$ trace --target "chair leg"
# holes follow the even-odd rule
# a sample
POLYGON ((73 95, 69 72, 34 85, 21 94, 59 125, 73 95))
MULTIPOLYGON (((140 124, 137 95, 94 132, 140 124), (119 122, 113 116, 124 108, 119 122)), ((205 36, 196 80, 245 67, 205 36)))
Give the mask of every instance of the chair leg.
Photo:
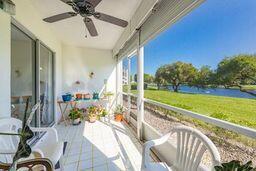
POLYGON ((60 160, 59 158, 60 171, 64 171, 64 165, 63 160, 63 156, 61 156, 60 160))

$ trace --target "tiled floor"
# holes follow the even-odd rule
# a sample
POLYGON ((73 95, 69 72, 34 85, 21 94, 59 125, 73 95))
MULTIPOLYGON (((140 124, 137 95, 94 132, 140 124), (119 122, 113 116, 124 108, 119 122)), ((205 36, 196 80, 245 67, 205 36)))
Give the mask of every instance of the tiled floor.
POLYGON ((110 171, 123 170, 140 170, 141 160, 141 154, 142 148, 140 142, 136 138, 133 131, 127 124, 121 123, 113 121, 109 122, 102 122, 98 121, 94 123, 90 123, 86 121, 78 126, 64 126, 64 124, 57 125, 57 129, 60 139, 68 142, 67 148, 66 152, 64 156, 64 167, 65 171, 85 170, 102 171, 106 170, 110 171))

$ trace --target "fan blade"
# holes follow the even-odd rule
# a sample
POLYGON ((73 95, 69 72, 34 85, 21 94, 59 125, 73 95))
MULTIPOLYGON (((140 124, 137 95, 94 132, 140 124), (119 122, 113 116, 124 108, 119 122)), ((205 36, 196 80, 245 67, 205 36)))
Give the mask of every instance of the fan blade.
POLYGON ((46 23, 47 22, 51 23, 59 21, 65 19, 72 17, 77 16, 77 13, 73 12, 67 12, 65 13, 64 13, 56 15, 43 19, 46 23))
POLYGON ((70 2, 70 0, 60 0, 65 3, 70 2))
POLYGON ((86 0, 88 3, 89 1, 90 5, 91 3, 94 8, 103 0, 86 0))
POLYGON ((73 0, 59 0, 66 4, 72 6, 72 7, 75 6, 75 2, 74 4, 73 0))
POLYGON ((93 19, 86 17, 88 18, 84 18, 84 22, 91 36, 94 37, 98 35, 98 33, 94 24, 92 20, 93 19))
POLYGON ((103 13, 95 13, 94 17, 97 19, 107 22, 123 27, 126 27, 128 24, 128 22, 124 20, 108 15, 103 13))

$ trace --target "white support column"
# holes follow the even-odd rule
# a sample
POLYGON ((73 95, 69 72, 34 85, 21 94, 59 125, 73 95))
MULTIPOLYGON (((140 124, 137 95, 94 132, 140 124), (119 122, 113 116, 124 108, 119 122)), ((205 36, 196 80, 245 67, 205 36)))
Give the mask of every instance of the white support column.
POLYGON ((128 92, 127 90, 128 98, 128 117, 127 115, 128 122, 130 122, 130 118, 131 108, 131 95, 130 97, 131 89, 131 81, 130 77, 131 67, 131 58, 130 57, 126 58, 128 59, 128 92))
POLYGON ((122 98, 121 94, 122 88, 122 59, 121 61, 117 61, 116 72, 116 105, 122 105, 122 98))
POLYGON ((137 88, 138 92, 137 105, 137 135, 140 140, 142 140, 142 121, 144 121, 144 47, 139 47, 138 45, 137 54, 137 88))

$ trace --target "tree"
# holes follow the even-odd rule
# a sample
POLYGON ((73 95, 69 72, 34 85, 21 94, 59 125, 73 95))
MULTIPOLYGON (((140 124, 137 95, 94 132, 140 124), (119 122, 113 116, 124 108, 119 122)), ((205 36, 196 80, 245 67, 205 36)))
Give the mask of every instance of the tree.
POLYGON ((148 74, 145 73, 144 76, 144 82, 147 83, 153 83, 154 79, 154 77, 152 75, 148 74))
POLYGON ((186 63, 178 61, 172 64, 166 65, 164 68, 165 72, 163 75, 164 80, 171 84, 174 91, 174 92, 178 92, 180 85, 185 84, 192 84, 192 83, 196 76, 197 70, 191 63, 186 63))
MULTIPOLYGON (((153 83, 154 79, 154 77, 152 75, 144 73, 144 82, 147 83, 153 83)), ((137 82, 137 74, 135 74, 134 77, 134 81, 137 82)))
POLYGON ((210 68, 210 66, 202 66, 198 72, 197 71, 196 76, 195 78, 190 85, 191 86, 193 86, 199 88, 205 88, 209 87, 209 86, 214 84, 214 73, 210 68))
POLYGON ((255 92, 244 89, 243 85, 255 85, 256 83, 256 55, 250 55, 243 54, 232 57, 228 57, 222 60, 218 65, 216 76, 217 78, 217 84, 225 86, 226 88, 231 87, 237 87, 241 90, 240 91, 248 93, 252 95, 256 96, 255 92))
POLYGON ((154 81, 157 85, 158 89, 159 90, 161 86, 167 83, 165 79, 166 78, 165 73, 166 75, 166 65, 162 65, 164 66, 159 67, 156 72, 155 74, 155 78, 154 81))

